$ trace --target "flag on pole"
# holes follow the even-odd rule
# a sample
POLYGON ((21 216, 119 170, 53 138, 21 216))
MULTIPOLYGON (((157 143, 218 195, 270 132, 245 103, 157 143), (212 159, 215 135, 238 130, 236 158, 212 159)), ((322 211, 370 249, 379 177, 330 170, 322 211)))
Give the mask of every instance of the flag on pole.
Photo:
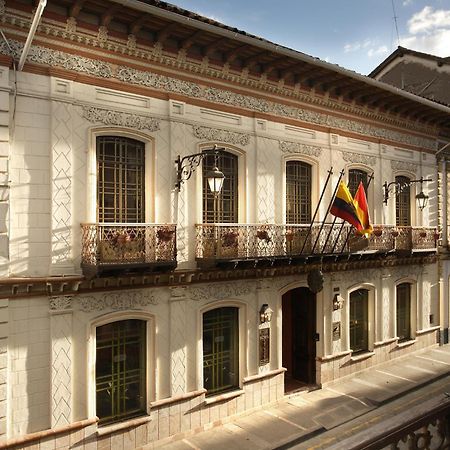
POLYGON ((330 210, 331 214, 342 219, 346 221, 355 227, 357 231, 363 233, 363 227, 359 218, 352 196, 344 182, 341 180, 334 200, 330 210))
POLYGON ((362 234, 370 234, 373 232, 373 228, 370 222, 370 218, 368 209, 368 205, 365 190, 362 182, 360 182, 353 201, 358 218, 362 229, 358 231, 362 234))

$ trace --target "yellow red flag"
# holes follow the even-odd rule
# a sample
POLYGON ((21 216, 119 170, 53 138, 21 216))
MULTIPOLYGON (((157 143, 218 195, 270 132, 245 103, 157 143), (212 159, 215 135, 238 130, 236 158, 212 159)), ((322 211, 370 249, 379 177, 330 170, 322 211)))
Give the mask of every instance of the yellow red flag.
POLYGON ((368 209, 368 205, 365 190, 362 182, 361 181, 354 197, 353 202, 359 222, 361 223, 361 229, 357 230, 361 234, 370 234, 373 232, 373 228, 370 222, 370 218, 368 209))

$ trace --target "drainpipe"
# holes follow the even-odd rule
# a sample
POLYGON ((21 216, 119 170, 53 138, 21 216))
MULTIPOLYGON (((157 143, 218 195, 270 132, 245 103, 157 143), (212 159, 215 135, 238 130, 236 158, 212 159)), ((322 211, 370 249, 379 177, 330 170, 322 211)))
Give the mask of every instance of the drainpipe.
POLYGON ((47 3, 47 0, 40 0, 34 16, 33 21, 31 25, 30 30, 21 55, 18 66, 18 71, 22 70, 29 52, 35 33, 44 9, 47 3))

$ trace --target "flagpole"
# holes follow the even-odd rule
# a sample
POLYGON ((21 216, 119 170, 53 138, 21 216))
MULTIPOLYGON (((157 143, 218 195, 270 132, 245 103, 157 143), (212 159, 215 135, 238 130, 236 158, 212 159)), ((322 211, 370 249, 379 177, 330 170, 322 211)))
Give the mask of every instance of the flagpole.
POLYGON ((342 169, 340 173, 339 178, 332 196, 329 203, 327 210, 324 216, 324 220, 322 221, 321 226, 318 233, 311 252, 313 254, 319 238, 324 226, 325 222, 325 221, 330 210, 339 187, 339 184, 344 174, 344 170, 342 169))
MULTIPOLYGON (((341 249, 341 253, 340 251, 341 255, 345 249, 351 234, 352 230, 352 228, 350 227, 347 233, 347 235, 344 243, 341 249)), ((373 171, 371 175, 369 175, 367 186, 367 192, 372 180, 374 177, 374 173, 373 171)), ((339 238, 340 234, 339 235, 337 239, 339 238)), ((344 223, 343 224, 344 226, 344 223)), ((342 231, 342 228, 341 229, 342 231)))
POLYGON ((320 206, 322 200, 327 186, 331 176, 333 173, 333 167, 331 167, 328 171, 328 175, 321 194, 312 219, 306 236, 301 249, 300 254, 303 254, 303 251, 305 247, 307 241, 311 233, 312 228, 320 206))

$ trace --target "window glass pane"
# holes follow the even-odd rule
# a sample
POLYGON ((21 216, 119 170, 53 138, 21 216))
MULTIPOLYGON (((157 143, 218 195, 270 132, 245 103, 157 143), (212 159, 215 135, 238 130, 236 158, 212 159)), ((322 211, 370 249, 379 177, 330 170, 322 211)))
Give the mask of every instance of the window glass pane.
POLYGON ((367 196, 368 182, 368 177, 367 172, 357 169, 351 169, 349 171, 348 186, 349 190, 353 197, 355 195, 360 182, 362 182, 367 196))
POLYGON ((233 389, 239 387, 239 349, 238 326, 238 308, 228 307, 215 309, 207 312, 203 315, 203 369, 204 387, 208 390, 208 395, 233 389))
POLYGON ((219 151, 218 156, 210 155, 206 156, 203 160, 203 223, 238 223, 238 156, 224 151, 219 151), (219 169, 225 176, 222 189, 216 200, 208 185, 206 174, 215 167, 216 162, 219 169), (215 200, 216 202, 216 211, 215 208, 215 200))
POLYGON ((395 181, 404 187, 400 190, 402 191, 396 190, 396 226, 411 226, 411 203, 410 186, 405 184, 410 181, 409 178, 402 176, 396 176, 395 181))
POLYGON ((299 161, 288 161, 286 164, 286 223, 293 224, 305 224, 311 222, 311 167, 309 164, 299 161))
POLYGON ((96 141, 97 149, 97 186, 98 222, 135 223, 145 222, 145 147, 144 143, 128 138, 112 136, 99 136, 96 141))
POLYGON ((398 285, 396 290, 397 292, 397 312, 396 316, 397 324, 397 336, 401 342, 401 340, 407 340, 411 338, 411 332, 410 334, 411 326, 411 284, 407 283, 403 283, 398 285))
POLYGON ((100 420, 100 424, 108 423, 146 413, 145 405, 146 391, 145 387, 146 347, 146 322, 139 320, 125 320, 104 325, 96 328, 96 413, 100 420))
POLYGON ((364 351, 368 351, 368 291, 364 289, 360 289, 351 293, 350 296, 350 348, 355 353, 364 351))

